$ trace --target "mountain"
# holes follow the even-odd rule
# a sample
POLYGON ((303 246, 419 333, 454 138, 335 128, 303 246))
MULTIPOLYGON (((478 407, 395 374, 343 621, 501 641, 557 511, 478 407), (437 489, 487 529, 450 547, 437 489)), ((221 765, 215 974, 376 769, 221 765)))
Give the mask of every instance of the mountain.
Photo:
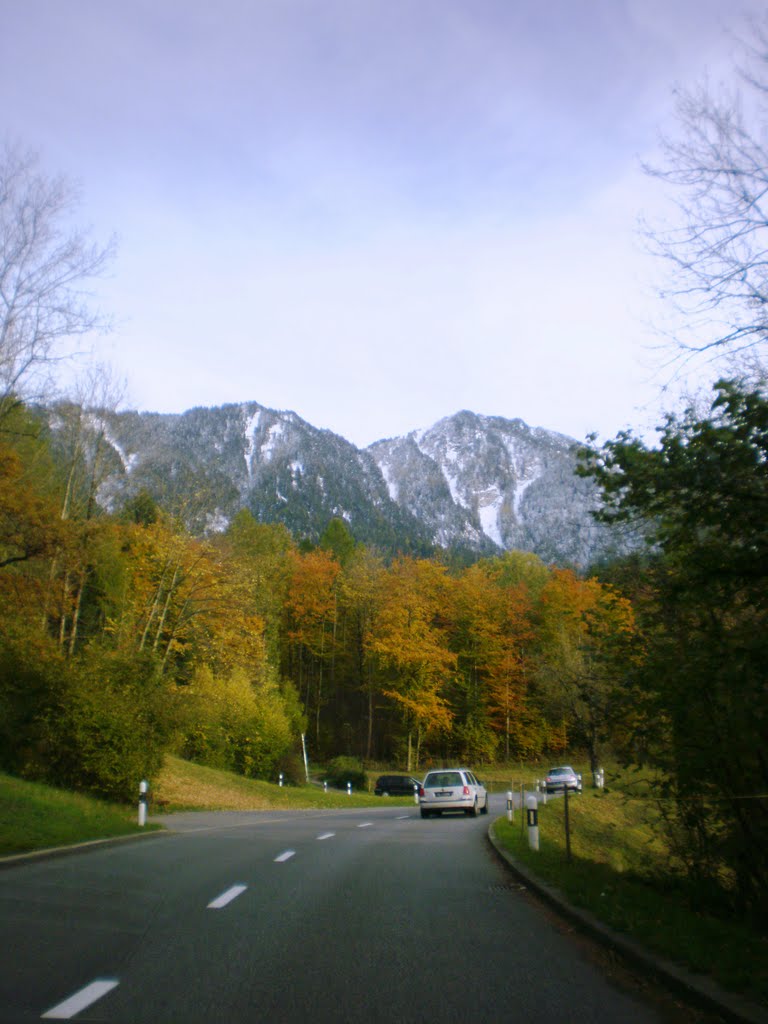
POLYGON ((295 537, 317 541, 332 518, 343 518, 358 541, 385 549, 428 555, 434 547, 427 528, 392 500, 373 457, 332 432, 315 428, 292 412, 277 412, 253 402, 212 408, 196 408, 179 415, 127 412, 95 414, 97 422, 112 450, 120 455, 120 470, 109 477, 99 493, 103 504, 114 511, 141 490, 147 491, 162 505, 181 515, 192 532, 203 533, 224 529, 237 511, 247 507, 258 521, 285 524, 295 537))
POLYGON ((259 521, 285 524, 295 537, 317 541, 333 517, 343 519, 356 539, 385 551, 428 555, 436 548, 449 549, 471 558, 515 548, 534 552, 548 562, 585 565, 611 550, 612 536, 589 516, 597 501, 592 482, 574 476, 576 442, 568 437, 514 420, 460 412, 426 429, 359 449, 332 431, 317 429, 292 412, 279 412, 251 402, 212 408, 196 408, 181 414, 91 411, 87 415, 91 432, 108 448, 109 468, 98 494, 101 504, 114 512, 143 489, 161 505, 181 516, 191 530, 200 534, 224 529, 239 509, 248 508, 259 521))
POLYGON ((521 419, 510 420, 463 411, 444 419, 427 430, 410 432, 406 437, 377 442, 369 448, 387 482, 391 498, 428 527, 436 543, 447 548, 459 544, 478 550, 489 541, 502 550, 516 549, 536 552, 544 561, 585 565, 607 549, 613 539, 607 530, 594 522, 589 511, 597 507, 597 497, 592 483, 574 475, 576 441, 555 432, 529 427, 521 419))

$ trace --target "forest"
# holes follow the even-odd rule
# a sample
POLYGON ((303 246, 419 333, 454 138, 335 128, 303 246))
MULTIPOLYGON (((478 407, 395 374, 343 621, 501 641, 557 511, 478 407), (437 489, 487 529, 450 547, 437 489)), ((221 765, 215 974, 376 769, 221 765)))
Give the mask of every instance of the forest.
POLYGON ((0 614, 6 641, 3 653, 3 768, 123 797, 134 792, 137 777, 154 772, 164 749, 256 777, 302 777, 301 737, 315 765, 341 755, 418 771, 438 761, 457 759, 474 763, 557 755, 575 745, 587 751, 595 766, 616 718, 616 695, 639 642, 631 604, 611 586, 516 551, 457 569, 446 559, 389 558, 355 541, 342 519, 331 520, 318 546, 293 539, 284 526, 261 524, 243 509, 221 534, 194 538, 142 491, 118 515, 105 513, 98 502, 100 445, 80 407, 60 405, 52 434, 22 403, 4 421, 0 512, 0 614))

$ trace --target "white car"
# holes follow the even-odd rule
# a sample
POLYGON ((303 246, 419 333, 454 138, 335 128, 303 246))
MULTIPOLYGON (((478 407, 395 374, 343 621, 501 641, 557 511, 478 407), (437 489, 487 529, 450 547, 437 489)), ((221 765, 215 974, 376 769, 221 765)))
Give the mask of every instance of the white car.
POLYGON ((479 813, 488 814, 488 793, 484 786, 469 769, 463 768, 433 770, 426 774, 419 790, 419 799, 421 818, 427 818, 433 815, 439 815, 444 811, 462 811, 468 815, 475 816, 479 813))
POLYGON ((546 776, 545 783, 547 793, 554 793, 560 791, 571 790, 578 793, 582 793, 582 776, 578 774, 569 766, 558 766, 550 769, 546 776))

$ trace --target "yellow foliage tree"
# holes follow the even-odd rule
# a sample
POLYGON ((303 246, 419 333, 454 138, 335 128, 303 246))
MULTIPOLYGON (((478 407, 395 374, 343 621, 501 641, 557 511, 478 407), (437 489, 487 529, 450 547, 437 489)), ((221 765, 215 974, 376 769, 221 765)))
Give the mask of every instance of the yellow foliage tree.
POLYGON ((541 593, 537 628, 538 678, 551 713, 562 721, 588 749, 592 772, 598 769, 600 745, 607 737, 619 700, 623 678, 637 656, 636 624, 631 604, 611 587, 594 579, 582 580, 569 570, 553 570, 541 593))
POLYGON ((411 770, 418 765, 421 738, 436 731, 449 729, 453 715, 442 690, 455 675, 457 660, 450 648, 444 609, 448 603, 449 582, 444 568, 433 561, 402 558, 393 564, 385 579, 376 632, 369 645, 384 667, 391 671, 391 684, 383 692, 401 709, 406 733, 407 769, 411 770))

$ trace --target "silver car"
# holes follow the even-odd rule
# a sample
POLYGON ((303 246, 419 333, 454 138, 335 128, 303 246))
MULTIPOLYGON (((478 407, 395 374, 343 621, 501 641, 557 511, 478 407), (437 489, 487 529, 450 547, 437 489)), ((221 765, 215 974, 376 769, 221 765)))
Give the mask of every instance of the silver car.
POLYGON ((439 815, 444 811, 462 811, 468 815, 475 816, 479 813, 488 814, 488 794, 484 786, 469 769, 463 768, 433 770, 426 774, 419 790, 419 799, 421 818, 427 818, 433 815, 439 815))
POLYGON ((568 789, 569 791, 582 792, 582 778, 580 774, 575 773, 573 769, 569 766, 552 767, 547 774, 545 782, 547 794, 568 789))

